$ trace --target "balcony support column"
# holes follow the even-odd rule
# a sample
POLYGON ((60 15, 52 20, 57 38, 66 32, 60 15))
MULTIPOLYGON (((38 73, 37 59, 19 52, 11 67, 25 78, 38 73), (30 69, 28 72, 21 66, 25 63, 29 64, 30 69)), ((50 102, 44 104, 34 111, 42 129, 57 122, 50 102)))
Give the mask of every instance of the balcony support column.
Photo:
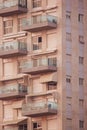
POLYGON ((32 119, 30 118, 28 118, 27 123, 27 130, 33 130, 32 127, 32 119))
POLYGON ((42 128, 43 130, 47 130, 47 118, 44 116, 42 119, 43 123, 42 124, 42 128))

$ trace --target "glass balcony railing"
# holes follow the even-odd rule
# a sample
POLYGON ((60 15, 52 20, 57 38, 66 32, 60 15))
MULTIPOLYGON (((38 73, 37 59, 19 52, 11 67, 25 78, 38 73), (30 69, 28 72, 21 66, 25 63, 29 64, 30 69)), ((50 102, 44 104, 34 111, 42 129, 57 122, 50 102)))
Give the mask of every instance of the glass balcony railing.
POLYGON ((22 110, 26 111, 31 110, 36 110, 40 108, 41 109, 47 108, 52 109, 53 109, 57 110, 57 103, 48 101, 47 102, 43 102, 35 103, 31 103, 23 104, 22 110))
POLYGON ((27 87, 20 84, 16 84, 14 85, 4 86, 0 87, 0 99, 7 98, 13 96, 20 96, 22 93, 23 95, 27 94, 27 87))
POLYGON ((49 15, 42 15, 44 16, 39 15, 41 16, 36 16, 29 19, 25 20, 22 21, 22 30, 25 31, 35 32, 44 30, 53 29, 57 27, 57 17, 49 15))
POLYGON ((18 50, 26 50, 27 52, 27 44, 26 43, 22 43, 17 41, 13 42, 15 41, 11 42, 7 42, 2 44, 0 44, 0 51, 5 51, 18 50))
POLYGON ((54 67, 52 66, 56 67, 57 65, 55 61, 55 64, 53 59, 49 59, 43 58, 44 59, 40 59, 36 60, 36 64, 35 65, 35 61, 25 61, 20 63, 20 68, 30 68, 35 67, 46 66, 50 66, 54 67))
POLYGON ((24 27, 26 25, 30 26, 34 24, 44 23, 45 22, 49 22, 57 24, 57 17, 56 16, 47 15, 43 16, 37 16, 35 20, 33 16, 31 19, 24 20, 24 21, 22 22, 24 27))
POLYGON ((17 92, 20 93, 24 93, 25 92, 26 94, 27 90, 27 87, 23 86, 19 84, 18 85, 6 86, 0 87, 0 95, 3 94, 13 93, 17 92))
POLYGON ((46 113, 47 114, 47 113, 50 113, 51 114, 51 112, 52 112, 53 115, 53 111, 55 113, 57 112, 58 106, 57 103, 54 102, 50 102, 50 101, 43 101, 43 102, 39 102, 39 103, 26 103, 26 104, 23 104, 23 106, 22 106, 22 113, 23 115, 31 116, 34 115, 34 114, 38 116, 39 113, 41 115, 41 112, 42 114, 44 113, 45 114, 46 113), (52 111, 51 111, 52 110, 52 111))
POLYGON ((27 8, 27 0, 8 0, 0 4, 0 9, 10 8, 11 7, 18 6, 23 8, 27 8))

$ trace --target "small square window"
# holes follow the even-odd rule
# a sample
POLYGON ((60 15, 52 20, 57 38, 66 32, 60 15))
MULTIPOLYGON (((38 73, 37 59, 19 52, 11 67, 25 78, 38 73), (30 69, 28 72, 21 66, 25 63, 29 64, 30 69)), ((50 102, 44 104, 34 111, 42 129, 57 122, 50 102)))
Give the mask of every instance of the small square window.
POLYGON ((71 33, 66 33, 66 39, 67 41, 71 41, 72 40, 71 35, 71 33))
POLYGON ((71 12, 67 11, 66 12, 66 19, 69 19, 70 21, 71 17, 71 12))
POLYGON ((78 17, 78 21, 81 23, 83 23, 83 19, 84 15, 83 14, 79 14, 78 17))
POLYGON ((84 36, 79 36, 79 42, 83 44, 84 44, 84 36))
POLYGON ((67 76, 66 78, 66 82, 69 83, 71 83, 71 76, 67 76))
POLYGON ((84 100, 80 99, 79 102, 79 106, 82 107, 83 107, 84 103, 84 100))
POLYGON ((84 62, 84 57, 79 57, 79 64, 83 64, 84 62))
POLYGON ((42 37, 38 37, 38 43, 41 42, 42 42, 42 37))
POLYGON ((79 85, 83 85, 84 81, 84 79, 83 78, 79 78, 79 85))

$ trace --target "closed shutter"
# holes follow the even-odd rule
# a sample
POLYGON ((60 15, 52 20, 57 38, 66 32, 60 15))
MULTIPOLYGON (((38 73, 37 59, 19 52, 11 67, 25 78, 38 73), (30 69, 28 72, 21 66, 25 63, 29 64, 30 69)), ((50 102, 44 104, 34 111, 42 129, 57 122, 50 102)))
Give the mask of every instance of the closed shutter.
POLYGON ((69 11, 71 10, 71 5, 72 3, 71 2, 73 1, 69 0, 66 0, 66 10, 69 11))
POLYGON ((5 105, 4 108, 4 119, 7 120, 12 120, 13 119, 13 115, 12 106, 10 105, 5 105))
POLYGON ((51 48, 49 49, 53 49, 57 48, 57 44, 56 33, 51 34, 47 35, 47 43, 48 49, 51 48))
POLYGON ((84 57, 84 44, 79 43, 79 56, 84 57))
POLYGON ((71 54, 72 52, 72 43, 70 41, 66 41, 66 54, 71 54))
POLYGON ((8 63, 4 63, 4 76, 9 76, 17 74, 17 63, 15 62, 6 62, 8 63))
POLYGON ((50 6, 55 6, 57 2, 57 0, 47 0, 47 5, 50 6))
POLYGON ((71 67, 71 62, 68 62, 67 60, 66 65, 66 75, 71 75, 72 70, 71 67))
POLYGON ((33 82, 33 93, 38 93, 43 91, 42 86, 41 82, 40 84, 40 79, 38 78, 36 79, 34 79, 33 82))
POLYGON ((48 130, 56 130, 57 128, 57 123, 58 125, 57 120, 58 119, 49 119, 48 122, 48 130))
POLYGON ((66 93, 67 97, 71 97, 72 95, 72 88, 71 83, 66 83, 66 93))
POLYGON ((84 87, 81 85, 79 85, 79 97, 80 99, 84 99, 84 87))
POLYGON ((68 118, 72 118, 72 108, 71 104, 67 104, 66 107, 66 117, 68 118))

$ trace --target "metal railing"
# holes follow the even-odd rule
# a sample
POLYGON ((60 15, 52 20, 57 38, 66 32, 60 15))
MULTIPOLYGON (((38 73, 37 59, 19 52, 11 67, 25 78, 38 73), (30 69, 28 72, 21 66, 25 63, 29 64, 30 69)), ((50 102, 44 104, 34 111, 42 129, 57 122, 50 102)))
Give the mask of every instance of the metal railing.
POLYGON ((40 110, 38 109, 42 110, 41 109, 49 108, 47 109, 57 110, 58 105, 57 104, 57 103, 49 101, 42 101, 44 102, 34 103, 29 103, 23 104, 22 108, 22 112, 27 112, 35 110, 40 110))
POLYGON ((30 26, 34 24, 37 24, 47 22, 53 23, 57 24, 57 17, 56 16, 46 15, 40 16, 42 15, 38 16, 35 16, 35 18, 33 17, 29 19, 25 20, 22 21, 22 25, 25 26, 30 26))
POLYGON ((4 86, 0 87, 0 95, 14 93, 27 93, 27 87, 24 86, 20 84, 18 84, 14 85, 4 86))
POLYGON ((27 0, 8 0, 2 3, 0 3, 0 9, 9 8, 10 7, 19 6, 25 8, 27 8, 27 0))
POLYGON ((1 44, 0 45, 0 51, 5 51, 18 50, 16 49, 22 50, 26 50, 27 52, 27 44, 22 42, 14 41, 12 42, 8 42, 1 44))

